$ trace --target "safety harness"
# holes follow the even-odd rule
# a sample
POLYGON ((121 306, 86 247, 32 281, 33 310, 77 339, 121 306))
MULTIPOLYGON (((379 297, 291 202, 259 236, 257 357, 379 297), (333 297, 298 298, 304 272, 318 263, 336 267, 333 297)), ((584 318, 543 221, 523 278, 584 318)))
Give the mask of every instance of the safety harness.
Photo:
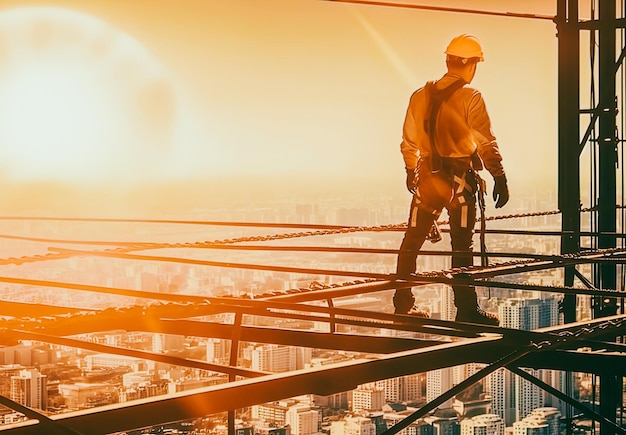
MULTIPOLYGON (((437 147, 436 134, 436 119, 440 108, 443 102, 466 84, 463 80, 457 80, 446 88, 440 91, 435 90, 435 81, 428 81, 425 87, 429 102, 428 116, 424 121, 424 128, 429 137, 431 146, 431 166, 433 174, 443 170, 443 160, 437 147)), ((481 227, 480 225, 480 239, 481 265, 486 266, 488 262, 486 248, 485 235, 486 231, 485 200, 486 183, 474 169, 473 173, 476 178, 481 227)), ((453 173, 453 182, 457 186, 454 194, 457 200, 467 209, 465 205, 464 189, 472 192, 472 188, 467 182, 466 177, 468 172, 464 172, 460 175, 453 173)), ((440 232, 436 220, 435 220, 428 236, 429 240, 434 243, 441 240, 440 232)), ((467 227, 467 211, 462 217, 461 222, 462 227, 467 227)), ((478 156, 472 156, 472 162, 476 160, 480 161, 478 156)))
POLYGON ((442 103, 450 97, 455 92, 466 84, 463 80, 458 80, 439 92, 435 88, 435 82, 431 81, 427 82, 425 88, 429 102, 428 118, 424 119, 424 128, 430 138, 431 148, 431 167, 433 173, 439 172, 443 166, 441 156, 437 147, 436 136, 436 118, 442 103))

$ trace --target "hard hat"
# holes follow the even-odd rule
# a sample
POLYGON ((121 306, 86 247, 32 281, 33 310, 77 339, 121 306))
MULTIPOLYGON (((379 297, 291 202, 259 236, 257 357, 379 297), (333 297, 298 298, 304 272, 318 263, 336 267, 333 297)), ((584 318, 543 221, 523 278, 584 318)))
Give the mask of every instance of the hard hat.
POLYGON ((454 56, 465 59, 474 58, 478 58, 479 61, 484 61, 482 48, 479 41, 475 36, 467 34, 463 34, 454 38, 449 44, 445 52, 448 55, 454 56))

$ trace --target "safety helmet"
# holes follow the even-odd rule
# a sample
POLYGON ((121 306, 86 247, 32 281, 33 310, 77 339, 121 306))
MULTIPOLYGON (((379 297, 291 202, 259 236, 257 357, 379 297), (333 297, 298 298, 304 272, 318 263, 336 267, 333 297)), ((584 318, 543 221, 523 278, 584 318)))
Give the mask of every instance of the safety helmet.
POLYGON ((480 61, 484 61, 482 48, 479 41, 475 36, 467 34, 463 34, 456 37, 450 42, 445 51, 446 54, 450 56, 455 56, 464 59, 476 58, 480 61))

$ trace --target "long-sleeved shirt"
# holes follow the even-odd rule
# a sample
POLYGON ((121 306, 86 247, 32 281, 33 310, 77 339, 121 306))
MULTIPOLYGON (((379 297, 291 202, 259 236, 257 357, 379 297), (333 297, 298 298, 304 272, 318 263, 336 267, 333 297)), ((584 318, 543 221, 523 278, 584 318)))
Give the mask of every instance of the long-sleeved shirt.
MULTIPOLYGON (((461 87, 440 105, 435 124, 437 145, 437 151, 441 157, 468 158, 477 152, 485 167, 494 178, 504 174, 502 159, 496 139, 492 132, 490 119, 482 95, 478 90, 468 87, 461 87)), ((429 116, 429 99, 425 86, 415 91, 411 96, 404 123, 401 150, 406 168, 413 169, 417 166, 419 156, 424 157, 432 155, 430 139, 425 125, 429 116)), ((433 88, 435 92, 445 89, 461 78, 447 73, 439 80, 435 82, 433 88)))

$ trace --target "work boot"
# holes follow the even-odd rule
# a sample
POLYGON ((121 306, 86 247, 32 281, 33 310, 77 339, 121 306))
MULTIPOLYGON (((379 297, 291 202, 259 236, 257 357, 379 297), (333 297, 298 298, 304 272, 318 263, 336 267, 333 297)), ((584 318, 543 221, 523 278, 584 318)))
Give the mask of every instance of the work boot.
POLYGON ((426 310, 414 305, 408 312, 407 314, 415 317, 424 318, 430 318, 430 314, 426 310))
POLYGON ((411 309, 413 308, 415 300, 412 292, 410 288, 406 289, 397 289, 393 297, 394 310, 394 314, 408 314, 411 309))
POLYGON ((468 323, 481 324, 491 326, 499 326, 500 321, 498 317, 494 314, 485 311, 478 307, 473 310, 469 309, 457 310, 457 314, 455 320, 457 322, 463 322, 468 323))
POLYGON ((481 309, 478 304, 477 295, 474 287, 470 286, 453 286, 454 296, 454 302, 457 308, 457 312, 455 321, 460 322, 472 323, 493 326, 499 326, 499 318, 495 315, 487 312, 481 309))

